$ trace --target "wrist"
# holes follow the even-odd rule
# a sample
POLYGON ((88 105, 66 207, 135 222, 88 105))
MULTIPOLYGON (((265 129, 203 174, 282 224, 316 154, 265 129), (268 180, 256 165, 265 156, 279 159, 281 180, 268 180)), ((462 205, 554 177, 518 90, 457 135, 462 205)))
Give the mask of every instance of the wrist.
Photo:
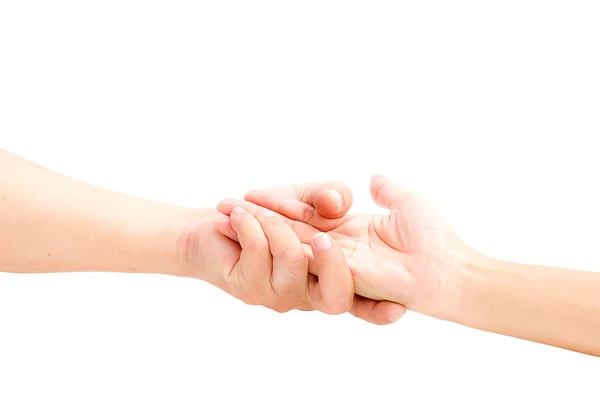
POLYGON ((175 264, 169 274, 184 277, 190 277, 202 280, 226 291, 224 280, 239 259, 239 246, 216 230, 216 221, 224 216, 214 208, 190 210, 173 220, 172 238, 171 242, 175 264))
POLYGON ((473 291, 480 289, 485 282, 485 268, 490 267, 494 263, 492 259, 476 251, 461 243, 457 248, 450 266, 448 267, 446 284, 443 287, 440 299, 440 309, 434 316, 440 319, 462 324, 467 323, 467 318, 472 315, 469 301, 472 297, 473 291))
POLYGON ((218 215, 214 209, 206 208, 199 209, 189 208, 183 208, 180 210, 172 213, 167 222, 168 227, 164 239, 160 242, 163 248, 168 262, 168 270, 164 273, 177 276, 187 277, 191 276, 198 277, 193 271, 193 257, 190 251, 193 242, 195 242, 194 235, 199 229, 213 224, 218 215))
POLYGON ((499 319, 512 310, 510 306, 515 304, 508 303, 524 288, 527 281, 517 272, 513 271, 508 267, 509 263, 487 256, 465 246, 458 255, 456 264, 452 272, 451 279, 453 299, 453 306, 445 313, 444 320, 480 329, 491 330, 499 319))
POLYGON ((128 212, 128 219, 123 219, 127 224, 119 224, 120 231, 127 234, 128 241, 124 249, 129 251, 127 268, 116 271, 128 272, 182 275, 186 264, 185 257, 185 243, 187 239, 187 235, 196 222, 201 221, 211 209, 196 209, 150 201, 142 201, 137 207, 128 212))

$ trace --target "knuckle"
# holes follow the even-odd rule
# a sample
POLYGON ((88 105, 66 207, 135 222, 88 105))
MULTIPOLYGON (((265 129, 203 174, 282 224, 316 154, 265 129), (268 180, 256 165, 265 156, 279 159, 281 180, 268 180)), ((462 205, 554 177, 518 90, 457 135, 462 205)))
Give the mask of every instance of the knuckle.
POLYGON ((261 254, 264 252, 268 251, 269 247, 268 242, 264 239, 252 239, 246 243, 245 248, 254 253, 261 254))
POLYGON ((253 216, 245 209, 243 210, 246 212, 237 214, 232 214, 229 216, 233 219, 243 222, 249 221, 253 219, 253 216))
POLYGON ((284 273, 279 273, 274 276, 273 281, 273 287, 280 301, 288 307, 295 307, 299 302, 303 300, 305 294, 306 276, 306 268, 298 268, 289 270, 284 273))
POLYGON ((295 230, 296 228, 296 224, 297 222, 291 219, 287 218, 285 219, 284 220, 285 224, 289 226, 292 230, 295 230))
POLYGON ((295 267, 300 266, 307 265, 308 261, 303 249, 301 248, 294 248, 292 249, 287 249, 279 253, 276 257, 278 259, 285 263, 286 265, 295 267))
POLYGON ((246 203, 246 206, 249 212, 250 213, 254 216, 256 216, 260 213, 261 207, 253 203, 246 203))
POLYGON ((309 201, 309 197, 310 193, 308 189, 309 188, 305 186, 297 190, 297 198, 302 202, 306 203, 309 201))
POLYGON ((313 206, 307 205, 306 205, 303 212, 302 216, 302 220, 305 222, 308 222, 312 220, 315 215, 316 211, 316 210, 313 206))
POLYGON ((339 315, 349 311, 351 305, 345 300, 334 300, 336 301, 329 302, 324 305, 324 312, 331 315, 339 315))
POLYGON ((270 226, 275 226, 279 224, 283 221, 280 217, 279 215, 267 214, 264 214, 260 215, 259 220, 262 224, 270 226))
POLYGON ((247 292, 243 292, 239 298, 241 300, 245 303, 252 306, 257 306, 262 305, 264 300, 261 294, 255 291, 245 291, 247 292))
POLYGON ((280 304, 275 304, 270 308, 276 312, 281 314, 289 312, 291 309, 289 306, 280 304))
POLYGON ((285 197, 283 196, 282 196, 278 199, 277 204, 277 205, 274 210, 274 211, 280 213, 283 211, 285 201, 285 197))
POLYGON ((234 222, 237 222, 237 225, 240 226, 245 227, 250 224, 255 220, 254 216, 249 213, 245 213, 241 214, 233 215, 229 218, 234 222))

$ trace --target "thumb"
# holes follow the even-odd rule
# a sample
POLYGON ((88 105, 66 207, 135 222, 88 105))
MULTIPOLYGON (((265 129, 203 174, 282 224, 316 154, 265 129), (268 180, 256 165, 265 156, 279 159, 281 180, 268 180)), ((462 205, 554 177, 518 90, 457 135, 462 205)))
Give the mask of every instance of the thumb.
POLYGON ((404 193, 404 191, 394 183, 392 181, 381 175, 374 175, 371 180, 370 187, 371 195, 376 204, 387 209, 394 209, 399 204, 404 193))
POLYGON ((353 203, 352 194, 349 188, 344 184, 340 182, 326 182, 319 189, 314 192, 313 199, 314 207, 319 215, 329 219, 334 219, 343 217, 348 211, 353 203))
POLYGON ((318 277, 318 282, 315 277, 310 277, 309 282, 309 297, 315 308, 323 312, 331 314, 338 314, 346 312, 351 309, 354 295, 354 283, 352 274, 343 251, 327 233, 318 233, 313 239, 311 246, 314 258, 316 272, 314 272, 318 277))

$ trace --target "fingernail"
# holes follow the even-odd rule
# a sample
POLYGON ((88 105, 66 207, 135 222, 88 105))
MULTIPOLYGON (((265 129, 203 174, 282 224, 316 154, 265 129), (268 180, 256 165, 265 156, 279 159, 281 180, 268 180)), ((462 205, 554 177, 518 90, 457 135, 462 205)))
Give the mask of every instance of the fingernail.
POLYGON ((238 206, 237 206, 232 209, 231 214, 240 214, 245 213, 245 210, 242 208, 238 206))
POLYGON ((404 314, 404 312, 394 312, 389 316, 388 321, 393 322, 395 322, 399 320, 404 314))
POLYGON ((323 233, 318 233, 314 238, 314 244, 320 249, 327 249, 331 248, 332 244, 331 240, 327 234, 323 233))
POLYGON ((332 189, 328 189, 327 192, 334 200, 338 209, 341 209, 343 206, 343 198, 341 194, 337 191, 332 189))

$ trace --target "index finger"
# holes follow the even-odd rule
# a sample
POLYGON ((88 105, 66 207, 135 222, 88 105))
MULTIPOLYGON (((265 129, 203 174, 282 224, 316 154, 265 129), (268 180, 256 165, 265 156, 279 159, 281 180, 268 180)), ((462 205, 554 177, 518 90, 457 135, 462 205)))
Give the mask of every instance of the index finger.
POLYGON ((309 224, 323 231, 331 230, 339 225, 340 220, 348 211, 352 204, 352 195, 350 189, 341 182, 328 182, 326 183, 316 183, 282 186, 270 189, 250 192, 245 195, 246 200, 274 211, 291 219, 309 224))
MULTIPOLYGON (((276 213, 267 208, 255 204, 245 200, 227 199, 220 202, 217 206, 217 210, 224 215, 229 215, 235 207, 241 207, 258 219, 268 215, 270 213, 276 213)), ((310 244, 315 234, 319 232, 319 230, 312 226, 306 223, 287 218, 283 215, 279 215, 294 231, 302 243, 310 244)), ((237 238, 234 231, 231 230, 228 223, 219 223, 217 227, 219 231, 231 239, 237 242, 237 238)))

